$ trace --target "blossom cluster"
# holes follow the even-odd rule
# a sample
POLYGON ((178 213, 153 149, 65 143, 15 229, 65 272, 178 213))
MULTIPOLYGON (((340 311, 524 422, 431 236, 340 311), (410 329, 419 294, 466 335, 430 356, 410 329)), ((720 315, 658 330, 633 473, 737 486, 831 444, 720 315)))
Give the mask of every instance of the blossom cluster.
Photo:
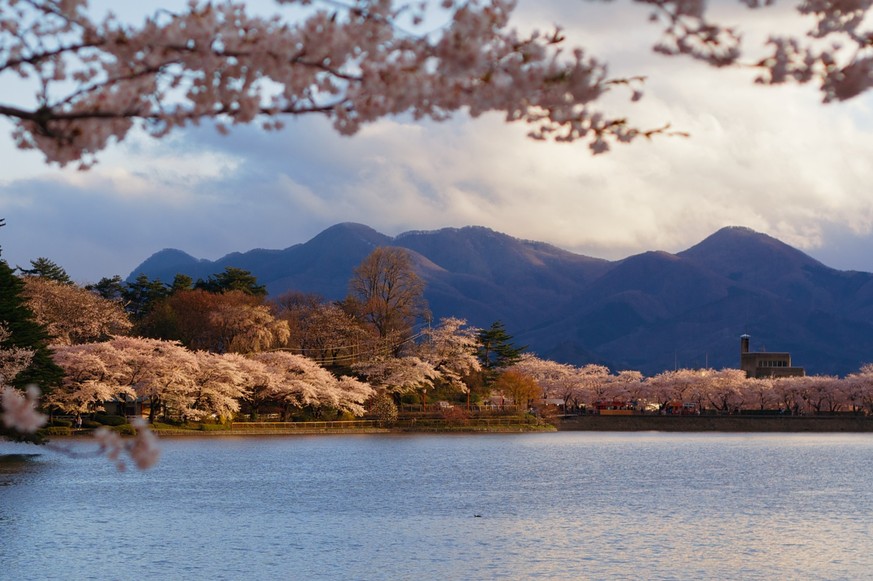
MULTIPOLYGON (((594 109, 593 104, 611 87, 632 84, 632 100, 638 99, 640 78, 610 79, 605 64, 587 56, 581 48, 567 48, 561 32, 521 34, 509 26, 515 3, 509 0, 442 1, 428 16, 440 11, 446 23, 433 32, 422 29, 428 3, 397 3, 390 0, 363 0, 352 3, 281 0, 279 5, 294 4, 296 18, 250 16, 241 2, 190 3, 185 11, 160 11, 139 26, 125 24, 110 15, 99 22, 88 14, 86 0, 0 0, 0 76, 39 84, 36 100, 29 108, 0 102, 0 114, 16 122, 13 136, 19 147, 40 149, 49 161, 63 165, 77 161, 87 167, 108 144, 125 138, 137 120, 157 138, 176 128, 213 118, 222 132, 230 125, 260 121, 267 130, 281 128, 280 115, 321 114, 330 119, 338 132, 350 136, 366 123, 399 113, 440 121, 463 109, 474 117, 490 111, 503 112, 507 121, 531 124, 531 138, 587 142, 594 153, 607 151, 610 140, 625 142, 665 130, 642 131, 594 109)), ((761 69, 760 83, 819 82, 826 101, 850 99, 873 86, 873 33, 867 29, 870 0, 807 0, 797 10, 815 23, 805 39, 773 33, 766 57, 748 64, 761 69)), ((667 55, 685 55, 720 67, 741 63, 741 32, 707 19, 704 0, 636 0, 652 9, 651 18, 666 28, 654 50, 667 55)), ((740 0, 752 9, 771 1, 740 0)))
POLYGON ((535 379, 545 399, 562 399, 567 407, 588 407, 600 402, 616 400, 634 402, 643 407, 652 406, 662 407, 671 401, 694 402, 701 409, 705 408, 729 411, 737 409, 806 411, 813 412, 862 411, 873 415, 873 365, 865 365, 856 373, 843 378, 828 376, 808 376, 765 378, 750 378, 740 369, 679 369, 667 371, 647 378, 637 371, 622 371, 612 374, 608 368, 600 365, 586 365, 581 367, 544 360, 527 353, 511 370, 535 379))
POLYGON ((158 461, 160 454, 160 449, 157 443, 157 438, 142 418, 136 418, 132 423, 137 432, 134 440, 125 440, 117 433, 106 427, 102 427, 95 430, 94 436, 100 445, 100 452, 104 453, 108 459, 115 463, 119 471, 123 471, 127 468, 123 453, 127 453, 137 468, 144 470, 153 467, 158 461))
POLYGON ((4 387, 0 401, 2 405, 2 420, 6 427, 24 434, 32 434, 46 424, 47 416, 36 411, 36 405, 39 399, 40 391, 37 387, 30 385, 23 394, 18 390, 11 387, 4 387))
POLYGON ((37 81, 42 88, 30 109, 0 102, 0 113, 16 122, 14 137, 18 147, 42 150, 48 161, 63 165, 77 160, 86 166, 111 142, 123 139, 138 119, 157 138, 176 128, 213 118, 223 130, 227 125, 261 121, 267 130, 280 127, 279 115, 321 114, 329 118, 337 131, 350 136, 366 123, 397 114, 441 120, 462 109, 474 117, 490 111, 502 112, 508 120, 531 124, 531 137, 588 141, 595 153, 608 148, 607 139, 629 141, 642 133, 620 120, 592 110, 589 105, 613 85, 603 64, 586 56, 582 49, 564 50, 561 33, 521 35, 508 26, 515 2, 504 0, 473 0, 439 5, 447 25, 429 32, 416 28, 422 13, 418 6, 382 0, 358 1, 344 8, 337 3, 281 2, 307 5, 298 21, 249 15, 241 2, 191 3, 182 13, 160 12, 140 26, 127 25, 110 16, 99 22, 89 16, 85 0, 15 2, 4 0, 0 2, 0 75, 37 81), (399 25, 402 15, 412 12, 411 33, 399 25))

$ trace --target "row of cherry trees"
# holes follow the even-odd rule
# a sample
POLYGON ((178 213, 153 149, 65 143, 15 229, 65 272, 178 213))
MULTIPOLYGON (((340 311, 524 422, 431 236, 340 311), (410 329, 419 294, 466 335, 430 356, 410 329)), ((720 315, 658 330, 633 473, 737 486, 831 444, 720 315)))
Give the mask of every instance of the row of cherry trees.
POLYGON ((744 371, 736 369, 677 369, 646 378, 637 371, 623 371, 613 374, 603 365, 571 366, 526 355, 510 369, 534 379, 541 390, 536 398, 561 399, 568 410, 594 407, 599 402, 634 402, 637 409, 665 409, 671 402, 692 403, 700 410, 709 409, 727 412, 738 410, 784 410, 789 413, 815 413, 849 411, 862 411, 873 414, 873 364, 864 365, 859 371, 844 378, 821 376, 770 378, 748 378, 744 371))

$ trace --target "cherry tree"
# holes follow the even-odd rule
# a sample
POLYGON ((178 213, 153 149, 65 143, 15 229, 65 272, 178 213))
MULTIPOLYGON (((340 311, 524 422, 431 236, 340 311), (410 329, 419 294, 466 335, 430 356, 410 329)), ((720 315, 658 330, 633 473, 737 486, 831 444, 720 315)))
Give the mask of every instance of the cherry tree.
POLYGON ((120 302, 104 299, 96 294, 72 284, 67 284, 42 276, 24 276, 24 295, 36 321, 44 326, 51 336, 53 344, 68 345, 103 340, 113 335, 125 334, 132 325, 120 302))
POLYGON ((288 323, 290 336, 285 346, 326 365, 347 365, 355 362, 361 354, 373 351, 375 343, 372 336, 355 317, 335 303, 325 301, 319 296, 300 293, 285 293, 275 300, 276 317, 288 323))
POLYGON ((778 397, 774 391, 773 382, 772 378, 747 378, 743 388, 745 393, 744 400, 748 403, 750 408, 760 410, 772 409, 779 404, 778 397))
POLYGON ((726 412, 742 407, 745 390, 746 375, 744 371, 736 369, 724 369, 719 371, 705 370, 700 374, 705 386, 705 391, 708 401, 718 410, 726 412))
POLYGON ((12 335, 6 324, 0 321, 0 387, 4 387, 7 383, 11 383, 16 377, 30 365, 34 354, 33 350, 21 347, 11 346, 4 346, 4 342, 12 335))
POLYGON ((609 394, 613 399, 619 399, 628 402, 635 402, 639 405, 645 405, 646 401, 642 373, 635 370, 623 370, 608 378, 609 394))
POLYGON ((564 402, 565 408, 578 390, 579 384, 575 366, 542 359, 530 353, 524 353, 519 360, 509 368, 534 379, 544 392, 539 395, 543 398, 561 398, 564 402))
POLYGON ((250 358, 264 365, 269 374, 261 374, 261 381, 256 384, 253 395, 259 401, 273 401, 282 406, 284 419, 289 419, 292 410, 307 407, 315 409, 330 408, 350 412, 357 415, 364 413, 363 404, 374 392, 364 383, 345 376, 338 380, 335 376, 312 360, 296 354, 282 351, 251 354, 250 358))
POLYGON ((212 416, 222 422, 232 419, 240 409, 240 402, 248 393, 248 385, 251 379, 246 372, 248 368, 244 363, 245 358, 235 354, 219 355, 203 351, 196 353, 197 369, 194 381, 193 399, 186 414, 195 419, 212 416))
POLYGON ((442 318, 437 327, 429 327, 422 332, 423 340, 416 346, 415 353, 421 360, 430 365, 440 374, 440 379, 459 391, 469 393, 468 387, 464 381, 464 377, 481 369, 481 365, 476 353, 478 343, 477 336, 479 329, 468 327, 466 320, 454 317, 442 318))
POLYGON ((45 403, 58 408, 64 412, 79 415, 93 412, 103 408, 105 403, 116 399, 137 396, 132 387, 124 381, 126 367, 122 353, 109 342, 75 345, 58 345, 53 348, 53 359, 65 372, 63 383, 46 396, 45 403))
POLYGON ((684 369, 673 370, 665 371, 648 379, 648 383, 650 386, 650 395, 654 400, 658 402, 660 408, 664 409, 670 401, 685 401, 686 395, 693 385, 700 382, 700 375, 692 370, 684 369))
POLYGON ((783 377, 773 379, 773 390, 781 408, 786 410, 794 414, 799 414, 804 404, 801 393, 802 389, 802 377, 783 377))
POLYGON ((816 375, 804 377, 798 380, 800 384, 800 395, 809 409, 816 413, 829 412, 834 412, 847 402, 842 380, 833 376, 825 376, 816 375))
POLYGON ((177 342, 135 337, 117 337, 110 342, 113 348, 118 350, 121 354, 122 365, 121 370, 123 383, 132 387, 138 397, 148 400, 150 404, 149 422, 154 422, 160 411, 164 415, 172 411, 182 415, 189 411, 195 397, 195 387, 194 380, 197 370, 197 356, 177 342))
POLYGON ((379 356, 353 365, 354 371, 367 379, 368 383, 393 395, 397 402, 405 394, 418 392, 423 406, 426 406, 426 389, 433 387, 435 381, 441 377, 440 372, 432 365, 415 356, 395 357, 379 356))

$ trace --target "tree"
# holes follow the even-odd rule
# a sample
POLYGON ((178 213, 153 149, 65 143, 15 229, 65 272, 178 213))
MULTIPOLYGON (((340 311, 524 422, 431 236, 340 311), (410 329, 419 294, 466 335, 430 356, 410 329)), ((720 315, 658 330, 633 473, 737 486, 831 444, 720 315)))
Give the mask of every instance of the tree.
POLYGON ((12 383, 18 375, 29 366, 33 358, 34 352, 30 349, 19 347, 4 347, 4 343, 11 337, 11 333, 4 323, 0 322, 0 388, 12 383))
POLYGON ((429 364, 440 374, 440 379, 455 389, 469 394, 469 390, 463 378, 481 369, 480 363, 476 356, 477 336, 477 329, 468 327, 464 319, 448 317, 442 319, 437 327, 433 328, 428 327, 423 333, 423 340, 416 346, 415 353, 420 359, 429 364))
POLYGON ((74 284, 65 284, 50 278, 34 276, 24 276, 24 294, 37 322, 45 327, 52 337, 52 344, 67 345, 104 340, 113 335, 126 334, 133 325, 119 302, 105 299, 74 284))
POLYGON ((423 408, 427 405, 426 390, 433 387, 435 381, 440 378, 440 373, 431 365, 415 356, 395 357, 386 356, 374 358, 355 364, 352 369, 367 379, 368 383, 392 395, 398 405, 403 395, 414 393, 418 392, 423 408))
POLYGON ((0 341, 0 348, 9 349, 19 348, 29 350, 33 353, 30 365, 19 373, 10 383, 18 388, 31 384, 37 384, 46 392, 60 383, 64 372, 53 361, 48 347, 50 336, 45 327, 38 323, 34 314, 27 306, 24 283, 19 277, 15 276, 12 270, 5 261, 0 260, 0 324, 4 325, 9 334, 5 340, 0 341))
POLYGON ((280 351, 254 354, 250 357, 264 366, 267 372, 253 390, 252 396, 258 405, 270 400, 282 406, 283 419, 289 420, 293 410, 307 408, 320 412, 327 408, 350 412, 356 415, 363 415, 364 411, 363 404, 375 393, 369 385, 349 377, 336 378, 328 371, 310 359, 294 354, 280 351))
POLYGON ((326 366, 347 367, 358 361, 363 356, 367 356, 378 350, 378 344, 362 323, 336 303, 326 302, 321 296, 294 292, 289 292, 280 296, 273 302, 277 318, 287 322, 290 336, 285 346, 326 366))
POLYGON ((133 282, 127 283, 125 288, 121 291, 125 307, 136 322, 143 319, 159 302, 170 294, 168 287, 158 279, 150 280, 146 274, 139 274, 133 282))
POLYGON ((533 377, 512 369, 509 369, 499 374, 492 385, 493 389, 511 397, 519 412, 529 409, 532 401, 540 397, 542 393, 542 389, 533 377))
MULTIPOLYGON (((266 288, 262 285, 258 285, 256 277, 246 270, 229 266, 221 273, 209 276, 207 280, 199 279, 194 285, 194 289, 200 289, 215 293, 222 293, 236 291, 258 297, 265 297, 267 294, 266 288)), ((178 274, 174 282, 174 289, 177 283, 181 285, 188 282, 190 278, 180 279, 178 274)))
POLYGON ((24 269, 20 267, 17 268, 20 273, 27 276, 39 277, 54 281, 66 285, 72 285, 74 284, 64 269, 48 258, 41 257, 33 261, 30 261, 31 269, 24 269))
POLYGON ((213 416, 222 423, 233 418, 240 408, 240 400, 247 396, 250 378, 246 372, 247 367, 240 364, 243 357, 233 354, 218 355, 202 351, 196 353, 198 365, 192 402, 185 415, 197 419, 213 416))
POLYGON ((85 289, 94 293, 107 300, 122 301, 125 295, 126 287, 119 274, 112 277, 103 277, 97 283, 86 285, 85 289))
POLYGON ((126 368, 122 353, 108 342, 73 345, 59 345, 53 348, 53 360, 64 370, 65 376, 62 384, 46 397, 46 404, 58 408, 66 413, 81 414, 90 413, 103 409, 104 403, 122 398, 135 397, 135 392, 131 385, 124 382, 126 368))
POLYGON ((577 392, 579 383, 576 377, 576 369, 571 365, 541 359, 531 354, 523 354, 511 368, 512 370, 534 379, 543 390, 539 397, 545 398, 554 397, 563 399, 566 409, 570 401, 577 392))
POLYGON ((156 305, 140 324, 141 330, 147 335, 158 338, 177 340, 190 349, 222 353, 229 352, 246 353, 260 351, 282 345, 290 336, 287 322, 275 319, 269 306, 263 303, 263 299, 239 290, 232 290, 222 293, 214 293, 199 289, 176 292, 156 305))
POLYGON ((393 247, 378 247, 369 255, 356 268, 349 284, 350 293, 346 302, 352 313, 372 327, 379 338, 387 342, 396 355, 402 342, 410 338, 412 328, 419 319, 428 315, 427 305, 424 299, 424 283, 415 272, 409 253, 405 249, 393 247))
POLYGON ((478 354, 482 367, 488 371, 503 369, 512 365, 517 362, 526 348, 526 346, 517 347, 512 344, 513 337, 507 333, 504 324, 500 321, 495 321, 489 329, 480 330, 478 334, 478 354))

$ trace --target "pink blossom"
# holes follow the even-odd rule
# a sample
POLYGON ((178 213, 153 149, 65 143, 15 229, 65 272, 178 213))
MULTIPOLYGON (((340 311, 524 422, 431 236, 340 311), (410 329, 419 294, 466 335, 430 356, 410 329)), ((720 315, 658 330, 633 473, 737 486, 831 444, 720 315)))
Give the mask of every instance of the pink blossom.
POLYGON ((4 388, 2 395, 2 420, 8 428, 24 433, 34 433, 47 422, 47 416, 36 411, 36 405, 39 399, 40 391, 36 386, 30 385, 24 394, 11 387, 4 388))
POLYGON ((132 422, 136 430, 136 437, 129 447, 129 452, 132 459, 138 468, 142 470, 150 468, 156 464, 160 455, 160 449, 158 445, 156 436, 149 428, 145 420, 141 418, 137 418, 132 422))

